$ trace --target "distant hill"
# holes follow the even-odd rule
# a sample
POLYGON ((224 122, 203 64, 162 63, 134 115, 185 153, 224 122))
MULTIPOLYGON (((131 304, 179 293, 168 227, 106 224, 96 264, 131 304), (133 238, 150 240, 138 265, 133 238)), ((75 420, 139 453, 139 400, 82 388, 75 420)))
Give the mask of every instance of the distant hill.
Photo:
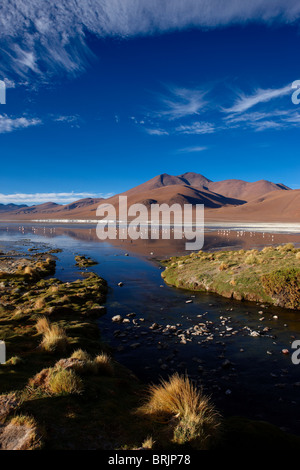
MULTIPOLYGON (((149 208, 153 203, 181 204, 205 204, 206 218, 210 220, 253 220, 262 221, 299 220, 300 206, 300 190, 292 190, 283 184, 279 184, 264 180, 250 183, 242 180, 232 179, 215 182, 198 173, 189 172, 176 176, 163 173, 123 193, 128 197, 128 205, 143 203, 149 208)), ((50 219, 87 220, 96 219, 96 211, 99 204, 105 202, 109 204, 113 204, 118 212, 118 195, 105 199, 98 199, 88 198, 76 201, 70 204, 62 205, 51 202, 33 206, 0 205, 0 220, 25 220, 50 219)))
POLYGON ((28 206, 24 205, 8 204, 0 204, 0 213, 3 212, 15 211, 16 210, 19 208, 23 208, 28 206))
POLYGON ((61 205, 56 203, 50 202, 44 203, 39 205, 29 206, 17 206, 16 205, 17 209, 13 210, 13 214, 20 216, 34 215, 37 214, 43 214, 54 215, 50 218, 55 218, 60 213, 65 213, 75 211, 79 211, 93 205, 98 205, 102 199, 100 198, 87 198, 85 199, 79 200, 69 204, 65 205, 61 205))

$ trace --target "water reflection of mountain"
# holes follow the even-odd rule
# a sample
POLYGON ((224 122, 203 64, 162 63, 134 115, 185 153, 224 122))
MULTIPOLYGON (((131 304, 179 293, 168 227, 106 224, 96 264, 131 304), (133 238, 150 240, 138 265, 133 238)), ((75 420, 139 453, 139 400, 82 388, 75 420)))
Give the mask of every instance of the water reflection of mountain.
MULTIPOLYGON (((292 243, 300 244, 300 235, 286 233, 282 234, 258 232, 241 231, 226 229, 217 230, 205 232, 205 237, 204 250, 225 249, 250 249, 254 247, 260 248, 269 245, 293 242, 292 243)), ((87 242, 93 242, 104 243, 97 236, 95 225, 84 226, 80 225, 64 226, 66 225, 42 225, 38 224, 34 225, 30 224, 22 225, 16 224, 8 225, 0 224, 0 233, 20 233, 25 236, 33 235, 41 237, 51 238, 58 237, 69 237, 76 240, 87 242)), ((136 240, 126 239, 106 240, 105 242, 119 249, 140 255, 162 257, 185 253, 185 238, 175 239, 171 231, 171 239, 162 239, 161 230, 159 234, 159 239, 150 239, 150 231, 147 239, 140 239, 136 240)), ((143 229, 144 233, 149 229, 143 229)))

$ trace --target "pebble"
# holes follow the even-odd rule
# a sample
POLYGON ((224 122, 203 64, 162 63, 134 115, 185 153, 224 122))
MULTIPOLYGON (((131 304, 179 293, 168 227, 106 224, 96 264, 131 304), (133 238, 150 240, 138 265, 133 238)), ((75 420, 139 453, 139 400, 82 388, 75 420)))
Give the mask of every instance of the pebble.
POLYGON ((259 337, 260 335, 260 333, 256 331, 252 331, 250 334, 251 337, 259 337))
POLYGON ((123 319, 121 315, 117 315, 112 317, 112 322, 123 322, 123 319))

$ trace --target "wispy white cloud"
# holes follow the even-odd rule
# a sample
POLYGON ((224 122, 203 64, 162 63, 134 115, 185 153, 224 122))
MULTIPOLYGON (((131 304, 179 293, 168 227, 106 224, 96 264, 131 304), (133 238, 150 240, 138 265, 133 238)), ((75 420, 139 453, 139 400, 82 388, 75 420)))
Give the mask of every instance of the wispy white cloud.
POLYGON ((258 89, 251 95, 240 94, 240 95, 232 107, 224 110, 225 112, 230 113, 242 113, 255 106, 261 103, 265 103, 278 98, 282 97, 286 95, 291 94, 291 85, 288 85, 278 89, 258 89))
POLYGON ((300 122, 300 114, 291 103, 290 97, 293 91, 290 84, 276 89, 259 89, 249 95, 240 92, 238 99, 228 108, 213 104, 213 101, 209 101, 209 90, 213 91, 212 87, 206 85, 206 91, 175 87, 172 88, 172 98, 159 97, 165 105, 165 109, 159 112, 151 111, 142 121, 133 115, 130 119, 138 126, 143 124, 143 130, 149 134, 154 135, 203 135, 235 129, 251 130, 257 132, 285 129, 298 126, 300 122), (199 116, 201 112, 201 120, 195 120, 194 114, 199 116), (278 99, 287 96, 286 101, 278 101, 278 99), (183 96, 188 101, 182 103, 183 96), (256 110, 255 105, 260 105, 256 110))
POLYGON ((269 120, 265 120, 263 121, 259 121, 252 125, 255 131, 260 132, 267 130, 274 129, 280 129, 284 127, 281 122, 278 122, 269 120))
POLYGON ((58 122, 62 122, 71 123, 77 121, 78 121, 79 117, 78 115, 72 115, 68 116, 64 115, 60 115, 60 116, 54 118, 54 121, 58 122))
POLYGON ((292 124, 297 125, 297 127, 300 123, 300 113, 296 111, 290 113, 285 119, 286 122, 292 124))
POLYGON ((292 23, 300 19, 300 4, 298 0, 253 0, 246 2, 235 0, 227 0, 224 8, 224 0, 174 0, 170 1, 152 0, 54 0, 50 2, 38 0, 2 0, 0 8, 0 38, 2 54, 1 61, 1 71, 13 71, 21 76, 29 74, 40 74, 44 70, 58 72, 62 70, 73 73, 83 69, 91 55, 86 39, 87 33, 100 37, 115 36, 126 38, 138 35, 148 35, 193 27, 204 28, 215 28, 235 24, 243 24, 254 21, 262 23, 292 23))
POLYGON ((209 122, 201 122, 197 121, 187 125, 181 125, 175 128, 175 132, 181 134, 193 135, 206 134, 210 134, 216 132, 216 128, 214 124, 209 122))
POLYGON ((42 124, 41 120, 37 118, 32 118, 24 117, 12 118, 6 115, 0 115, 0 134, 3 133, 8 133, 17 130, 24 129, 29 127, 36 126, 42 124))
POLYGON ((80 199, 89 198, 105 198, 109 197, 113 195, 113 193, 104 194, 102 193, 76 192, 64 192, 60 193, 51 192, 47 193, 35 193, 29 194, 25 193, 5 194, 0 194, 0 204, 8 204, 12 203, 17 204, 25 204, 30 205, 41 204, 49 202, 53 202, 59 204, 68 204, 80 199))
POLYGON ((7 78, 4 78, 5 85, 7 89, 11 89, 16 87, 16 83, 14 81, 7 78))
POLYGON ((184 88, 176 87, 168 87, 168 96, 160 96, 160 100, 164 108, 157 113, 156 114, 161 117, 165 117, 171 120, 173 120, 185 117, 199 114, 205 107, 207 103, 204 98, 207 92, 197 89, 184 88))
POLYGON ((183 153, 196 153, 205 151, 209 148, 208 147, 202 146, 190 146, 192 147, 187 147, 179 149, 178 152, 183 153))
POLYGON ((217 131, 215 125, 209 122, 201 122, 197 121, 189 124, 184 124, 174 127, 173 126, 167 129, 159 128, 143 128, 148 134, 157 136, 178 134, 189 135, 211 134, 217 131))
POLYGON ((275 130, 290 128, 299 126, 300 120, 300 115, 297 111, 293 111, 285 109, 275 109, 272 111, 252 112, 240 114, 233 114, 226 116, 225 121, 228 129, 241 127, 246 129, 249 128, 259 132, 264 130, 277 129, 275 130))
POLYGON ((169 135, 169 132, 163 129, 157 129, 145 128, 144 130, 150 135, 162 136, 163 135, 169 135))
POLYGON ((79 115, 61 115, 59 116, 53 117, 53 121, 58 123, 67 124, 71 127, 74 128, 79 128, 81 119, 80 119, 79 115))

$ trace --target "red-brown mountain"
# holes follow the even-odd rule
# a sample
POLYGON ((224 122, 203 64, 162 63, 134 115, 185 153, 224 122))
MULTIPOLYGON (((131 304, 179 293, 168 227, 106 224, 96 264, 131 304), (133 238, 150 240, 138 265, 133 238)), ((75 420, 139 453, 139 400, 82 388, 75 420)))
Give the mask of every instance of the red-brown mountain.
POLYGON ((211 192, 230 198, 238 199, 244 202, 247 202, 275 190, 289 190, 291 189, 282 184, 278 184, 263 180, 251 183, 242 180, 232 179, 215 182, 212 181, 200 174, 189 172, 178 176, 174 176, 166 174, 161 174, 142 184, 126 192, 126 194, 132 194, 144 192, 166 186, 179 185, 184 185, 211 192))
MULTIPOLYGON (((251 183, 236 179, 214 182, 200 174, 189 172, 177 176, 162 174, 121 194, 128 196, 128 206, 137 203, 143 203, 149 207, 152 203, 183 204, 205 204, 208 219, 225 220, 274 220, 289 220, 294 221, 293 217, 298 215, 300 208, 300 202, 299 191, 293 190, 284 185, 262 180, 251 183)), ((113 204, 118 212, 118 195, 105 199, 95 199, 89 198, 80 200, 70 204, 64 205, 50 203, 26 207, 10 207, 5 210, 0 210, 0 220, 68 219, 72 220, 81 219, 87 220, 96 219, 96 212, 98 205, 102 202, 113 204)))

